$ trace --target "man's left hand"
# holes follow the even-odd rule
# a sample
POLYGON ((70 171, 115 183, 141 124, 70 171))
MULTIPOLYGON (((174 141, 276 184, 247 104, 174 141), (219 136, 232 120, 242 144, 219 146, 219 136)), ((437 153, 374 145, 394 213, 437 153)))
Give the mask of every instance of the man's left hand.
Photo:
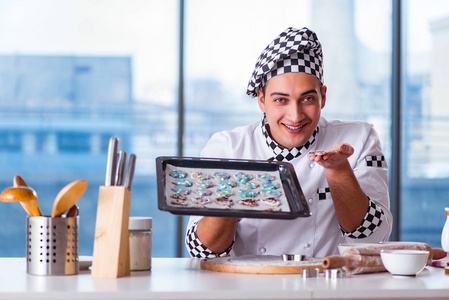
POLYGON ((334 146, 334 147, 327 151, 317 151, 309 152, 308 155, 309 159, 316 162, 325 168, 332 169, 338 168, 343 166, 347 162, 347 158, 353 154, 354 150, 352 146, 343 142, 342 144, 338 144, 334 146))

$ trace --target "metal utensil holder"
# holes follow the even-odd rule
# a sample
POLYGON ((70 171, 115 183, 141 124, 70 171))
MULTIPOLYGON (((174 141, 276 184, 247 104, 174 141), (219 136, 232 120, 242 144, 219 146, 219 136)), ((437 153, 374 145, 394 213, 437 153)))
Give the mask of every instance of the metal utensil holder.
POLYGON ((79 217, 68 217, 52 218, 48 216, 38 216, 34 217, 27 217, 27 243, 26 241, 27 252, 26 256, 27 262, 27 273, 34 275, 74 275, 79 273, 78 239, 79 217))

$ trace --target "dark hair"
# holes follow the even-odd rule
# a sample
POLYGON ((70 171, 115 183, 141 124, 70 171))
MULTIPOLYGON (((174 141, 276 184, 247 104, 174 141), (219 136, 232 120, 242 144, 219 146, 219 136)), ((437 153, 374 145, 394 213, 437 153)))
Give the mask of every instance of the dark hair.
MULTIPOLYGON (((324 85, 321 81, 317 80, 319 81, 320 93, 322 94, 324 86, 324 85)), ((263 96, 264 100, 265 98, 265 90, 266 84, 264 84, 261 90, 262 90, 263 96)))

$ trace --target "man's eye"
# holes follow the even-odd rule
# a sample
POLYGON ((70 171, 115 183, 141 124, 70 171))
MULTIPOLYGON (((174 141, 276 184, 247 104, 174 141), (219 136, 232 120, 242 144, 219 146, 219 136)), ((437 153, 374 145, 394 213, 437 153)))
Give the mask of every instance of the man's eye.
POLYGON ((302 100, 305 102, 310 102, 314 100, 314 97, 310 96, 305 98, 302 100))
POLYGON ((273 101, 280 103, 282 103, 286 101, 284 98, 277 98, 273 101))

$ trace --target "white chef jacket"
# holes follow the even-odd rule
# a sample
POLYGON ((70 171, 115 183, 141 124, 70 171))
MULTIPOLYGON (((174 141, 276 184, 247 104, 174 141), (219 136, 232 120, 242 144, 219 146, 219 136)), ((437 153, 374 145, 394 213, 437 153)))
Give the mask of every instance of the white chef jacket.
MULTIPOLYGON (((328 187, 323 167, 315 162, 311 162, 305 153, 289 162, 293 165, 303 192, 308 202, 311 213, 311 217, 301 217, 291 220, 243 218, 238 223, 236 230, 234 243, 230 255, 238 256, 245 255, 281 255, 285 253, 303 254, 309 257, 323 257, 338 253, 338 243, 354 243, 359 242, 370 243, 387 241, 391 232, 392 224, 392 216, 389 210, 389 202, 387 172, 387 166, 384 160, 380 165, 368 166, 367 160, 373 157, 383 157, 380 143, 376 132, 371 124, 359 121, 351 122, 334 120, 329 121, 322 117, 318 123, 319 131, 315 141, 307 151, 331 149, 335 145, 341 143, 349 143, 354 149, 354 153, 348 160, 363 191, 384 213, 382 222, 370 236, 360 239, 349 238, 343 235, 338 223, 330 193, 326 193, 326 199, 319 200, 318 191, 328 187)), ((201 153, 201 157, 267 160, 275 155, 267 145, 259 121, 230 131, 222 131, 213 135, 201 153)), ((188 223, 187 230, 200 220, 203 216, 191 216, 188 223)))

